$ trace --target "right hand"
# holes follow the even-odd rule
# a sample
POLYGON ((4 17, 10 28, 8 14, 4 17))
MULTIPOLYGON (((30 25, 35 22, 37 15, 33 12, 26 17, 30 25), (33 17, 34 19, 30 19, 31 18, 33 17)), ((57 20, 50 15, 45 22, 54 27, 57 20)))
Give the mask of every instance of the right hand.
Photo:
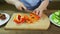
POLYGON ((27 9, 21 1, 20 4, 17 8, 17 9, 22 11, 23 10, 27 10, 27 9))
POLYGON ((26 8, 23 3, 18 0, 5 0, 6 2, 10 4, 15 5, 15 6, 18 10, 22 10, 22 9, 26 10, 26 8))

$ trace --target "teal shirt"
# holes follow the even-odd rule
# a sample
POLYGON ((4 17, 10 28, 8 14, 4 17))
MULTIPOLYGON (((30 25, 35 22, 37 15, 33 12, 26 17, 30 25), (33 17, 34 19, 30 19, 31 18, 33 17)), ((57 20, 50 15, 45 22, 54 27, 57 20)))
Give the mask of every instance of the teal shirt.
POLYGON ((28 10, 33 10, 38 7, 41 3, 43 1, 39 0, 20 0, 26 7, 28 10))

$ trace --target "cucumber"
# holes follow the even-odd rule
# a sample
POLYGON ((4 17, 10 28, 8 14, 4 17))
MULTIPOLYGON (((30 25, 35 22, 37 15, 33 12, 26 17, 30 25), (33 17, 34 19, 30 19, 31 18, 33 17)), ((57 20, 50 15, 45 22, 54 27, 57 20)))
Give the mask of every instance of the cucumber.
POLYGON ((58 10, 58 11, 53 13, 51 16, 51 18, 54 24, 58 26, 60 26, 60 10, 58 10))
POLYGON ((52 14, 52 20, 56 23, 60 24, 60 12, 56 12, 52 14))
POLYGON ((56 23, 59 25, 60 25, 60 22, 56 23))
POLYGON ((56 15, 59 16, 59 12, 55 12, 56 15))

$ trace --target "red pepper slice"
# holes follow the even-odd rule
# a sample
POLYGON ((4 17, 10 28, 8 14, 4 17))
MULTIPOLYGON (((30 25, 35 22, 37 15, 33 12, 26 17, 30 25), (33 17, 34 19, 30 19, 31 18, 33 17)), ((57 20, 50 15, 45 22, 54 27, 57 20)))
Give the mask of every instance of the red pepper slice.
POLYGON ((18 24, 26 22, 25 21, 25 19, 23 18, 19 19, 21 20, 14 19, 14 22, 18 24))
POLYGON ((22 19, 21 18, 20 14, 19 16, 18 14, 18 20, 22 19))
POLYGON ((14 19, 14 21, 16 24, 20 24, 22 22, 18 21, 20 20, 14 19))
POLYGON ((25 22, 25 19, 23 18, 21 18, 20 22, 23 23, 25 22))
POLYGON ((38 20, 41 18, 39 16, 33 13, 30 13, 30 17, 33 17, 38 20))

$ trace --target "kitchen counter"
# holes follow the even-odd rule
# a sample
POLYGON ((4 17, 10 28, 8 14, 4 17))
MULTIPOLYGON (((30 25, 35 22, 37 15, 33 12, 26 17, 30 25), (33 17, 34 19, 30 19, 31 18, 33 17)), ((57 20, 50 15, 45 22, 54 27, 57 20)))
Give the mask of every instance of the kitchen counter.
MULTIPOLYGON (((4 25, 0 27, 0 34, 60 34, 60 27, 58 27, 51 23, 51 24, 48 30, 44 31, 45 30, 5 30, 4 27, 6 24, 4 24, 4 25)), ((21 11, 19 11, 12 5, 11 5, 7 4, 9 5, 5 4, 2 3, 0 6, 0 12, 4 13, 8 13, 11 17, 12 15, 12 14, 17 12, 17 13, 21 11)), ((56 6, 52 4, 52 5, 47 8, 49 9, 43 12, 49 17, 50 14, 60 9, 60 8, 56 8, 60 6, 60 5, 58 5, 55 3, 57 7, 54 7, 56 6)))

